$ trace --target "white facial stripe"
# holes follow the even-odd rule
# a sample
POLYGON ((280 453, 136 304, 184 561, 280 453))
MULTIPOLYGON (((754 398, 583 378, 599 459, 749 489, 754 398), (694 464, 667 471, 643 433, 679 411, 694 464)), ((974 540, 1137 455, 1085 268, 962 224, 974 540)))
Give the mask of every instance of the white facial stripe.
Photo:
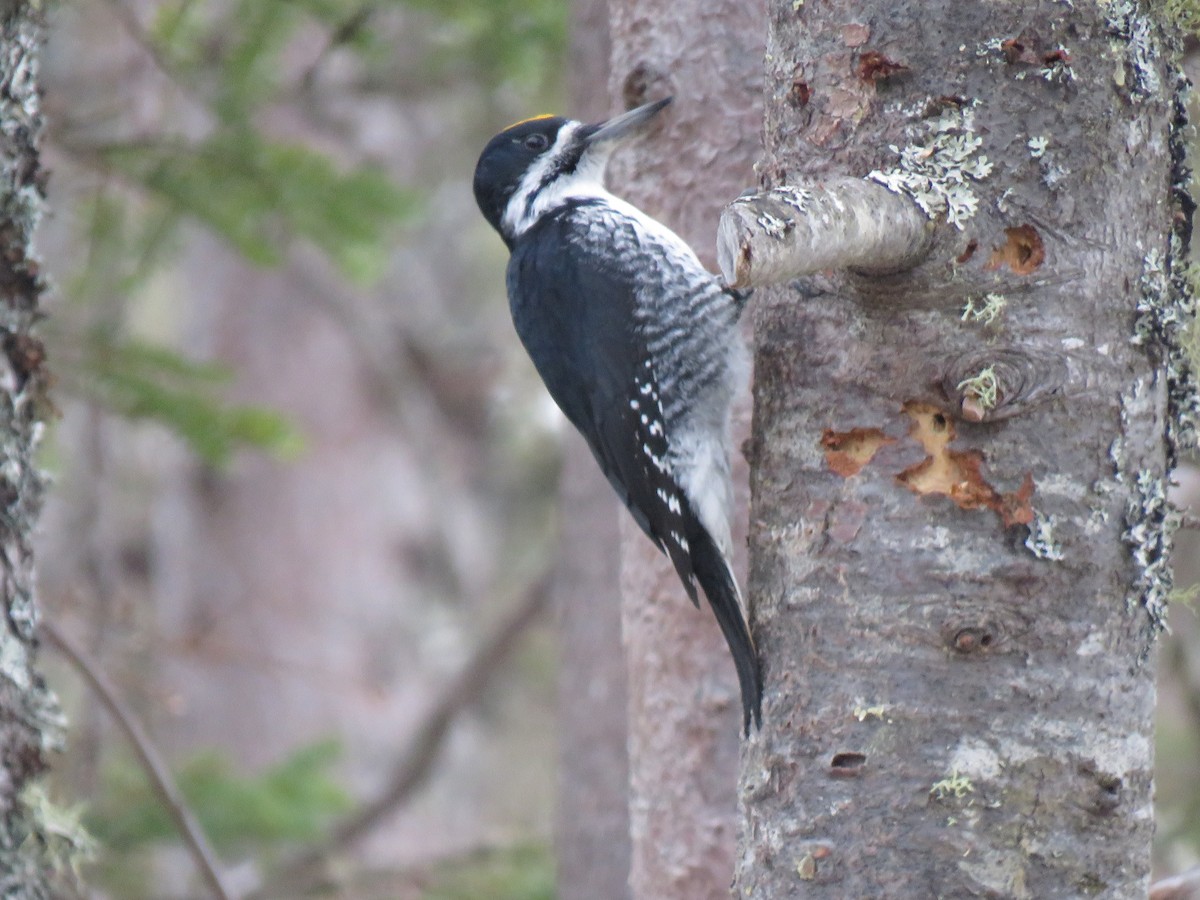
POLYGON ((523 177, 518 188, 509 201, 502 220, 502 226, 512 238, 516 238, 529 228, 546 212, 573 198, 593 198, 614 199, 604 188, 601 180, 611 148, 596 147, 587 151, 573 173, 559 177, 543 188, 543 180, 562 163, 583 124, 574 121, 563 124, 553 146, 541 156, 523 177))
POLYGON ((582 124, 578 122, 567 122, 559 130, 554 144, 538 158, 525 174, 507 205, 502 224, 515 235, 519 235, 530 224, 528 207, 530 196, 539 189, 546 178, 559 164, 582 124))

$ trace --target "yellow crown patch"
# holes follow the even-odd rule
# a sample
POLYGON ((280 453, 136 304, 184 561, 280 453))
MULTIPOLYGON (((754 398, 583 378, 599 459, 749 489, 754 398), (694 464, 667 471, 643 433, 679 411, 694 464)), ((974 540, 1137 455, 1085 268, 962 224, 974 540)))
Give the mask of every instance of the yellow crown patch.
POLYGON ((540 114, 517 121, 505 128, 504 130, 507 131, 530 122, 546 119, 553 118, 553 114, 540 114))

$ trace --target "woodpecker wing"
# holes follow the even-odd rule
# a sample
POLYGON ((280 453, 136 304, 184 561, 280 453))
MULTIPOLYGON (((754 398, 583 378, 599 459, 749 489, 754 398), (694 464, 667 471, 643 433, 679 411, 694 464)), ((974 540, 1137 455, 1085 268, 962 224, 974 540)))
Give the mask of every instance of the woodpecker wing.
MULTIPOLYGON (((666 348, 686 339, 687 327, 678 319, 643 307, 663 285, 665 260, 656 255, 663 247, 646 247, 631 239, 622 247, 608 239, 632 223, 621 221, 575 215, 591 200, 573 201, 545 215, 514 243, 508 270, 508 292, 515 328, 554 400, 588 443, 605 476, 644 532, 668 555, 693 603, 697 603, 696 580, 703 588, 733 656, 741 689, 744 729, 761 720, 761 678, 756 654, 729 562, 672 470, 673 451, 664 406, 680 401, 712 374, 714 347, 694 347, 683 370, 658 373, 654 346, 666 348), (667 383, 675 393, 659 396, 667 383)), ((685 291, 702 275, 707 296, 714 290, 697 264, 695 272, 672 273, 685 291)), ((735 322, 742 303, 733 297, 728 313, 735 322)))
POLYGON ((668 466, 669 444, 654 365, 636 313, 637 282, 618 263, 584 251, 571 231, 580 227, 567 208, 545 216, 516 243, 508 269, 508 292, 515 329, 556 404, 585 438, 605 476, 640 527, 671 560, 692 601, 697 602, 688 536, 699 524, 668 466))

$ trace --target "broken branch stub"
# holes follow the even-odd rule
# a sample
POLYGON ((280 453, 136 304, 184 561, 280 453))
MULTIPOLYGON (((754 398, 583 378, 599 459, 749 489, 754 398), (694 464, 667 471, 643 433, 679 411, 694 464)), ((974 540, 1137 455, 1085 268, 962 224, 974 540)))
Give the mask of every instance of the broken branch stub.
POLYGON ((780 187, 733 201, 722 213, 718 229, 717 250, 719 267, 729 287, 747 288, 780 283, 829 269, 849 269, 882 274, 905 269, 919 262, 928 248, 934 225, 925 213, 908 198, 874 182, 848 177, 780 187))
POLYGON ((1091 387, 1086 368, 1075 355, 1057 350, 1047 350, 1026 346, 979 346, 954 356, 946 362, 940 384, 943 394, 954 405, 956 414, 962 419, 973 422, 994 422, 1014 416, 1039 403, 1056 398, 1067 398, 1091 387))

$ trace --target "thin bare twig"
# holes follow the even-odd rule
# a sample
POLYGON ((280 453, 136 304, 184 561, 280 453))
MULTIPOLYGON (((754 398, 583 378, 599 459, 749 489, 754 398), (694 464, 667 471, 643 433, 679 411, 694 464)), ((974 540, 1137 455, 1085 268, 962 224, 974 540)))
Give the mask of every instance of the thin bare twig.
POLYGON ((164 760, 134 714, 123 701, 115 687, 88 653, 50 621, 43 619, 40 629, 43 636, 80 674, 99 698, 128 738, 155 792, 171 816, 205 883, 217 900, 232 900, 235 896, 223 881, 216 855, 206 838, 202 828, 181 792, 164 760))
POLYGON ((370 19, 377 11, 375 3, 366 3, 356 10, 352 11, 331 33, 318 55, 306 69, 299 80, 299 83, 305 91, 310 91, 321 67, 335 49, 347 43, 369 26, 370 19))
POLYGON ((186 97, 215 117, 220 118, 209 99, 201 95, 194 83, 167 58, 153 36, 142 25, 135 12, 126 6, 119 0, 102 0, 127 35, 145 53, 158 71, 162 74, 186 97))
POLYGON ((491 634, 482 641, 469 661, 436 701, 401 753, 392 775, 378 796, 364 804, 334 829, 324 842, 301 852, 278 869, 267 882, 245 900, 254 900, 275 896, 296 896, 298 887, 319 877, 324 860, 352 844, 369 832, 383 819, 400 807, 425 783, 456 718, 479 697, 492 674, 508 657, 521 637, 549 603, 550 581, 548 575, 535 583, 520 602, 495 626, 491 634))

